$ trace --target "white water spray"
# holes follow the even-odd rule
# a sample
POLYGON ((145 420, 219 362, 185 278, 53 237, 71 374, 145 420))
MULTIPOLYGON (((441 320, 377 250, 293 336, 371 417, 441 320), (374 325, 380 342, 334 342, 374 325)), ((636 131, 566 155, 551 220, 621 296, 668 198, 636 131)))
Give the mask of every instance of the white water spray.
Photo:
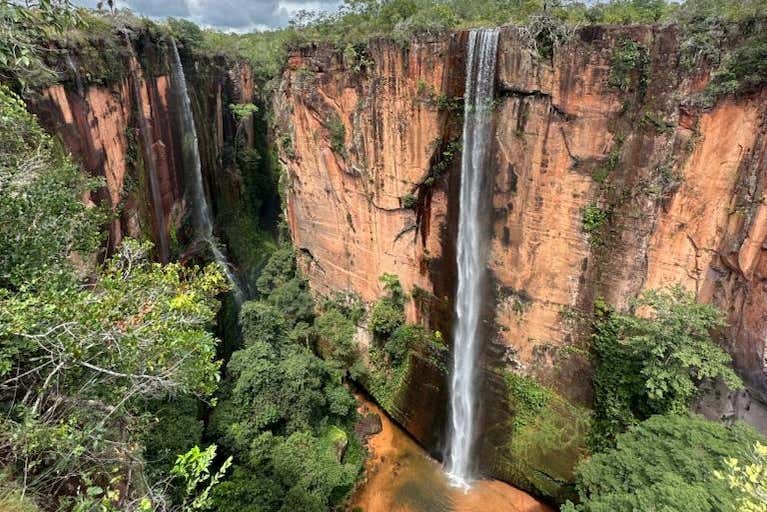
POLYGON ((482 191, 486 189, 486 165, 491 136, 492 110, 498 37, 499 29, 477 29, 470 32, 467 51, 463 135, 457 256, 458 284, 455 307, 456 319, 454 335, 453 364, 450 387, 450 426, 446 470, 452 484, 467 489, 473 477, 473 451, 477 406, 476 392, 477 370, 480 348, 480 320, 483 275, 485 271, 486 254, 481 211, 483 207, 482 191))
POLYGON ((209 246, 216 261, 223 269, 231 285, 236 302, 240 305, 245 299, 242 287, 227 258, 220 248, 213 235, 213 225, 211 212, 206 198, 202 175, 201 161, 199 151, 197 134, 191 107, 185 76, 175 41, 171 40, 172 46, 172 69, 171 78, 177 89, 182 127, 182 148, 185 166, 190 167, 191 174, 190 201, 193 209, 195 233, 198 238, 209 246))

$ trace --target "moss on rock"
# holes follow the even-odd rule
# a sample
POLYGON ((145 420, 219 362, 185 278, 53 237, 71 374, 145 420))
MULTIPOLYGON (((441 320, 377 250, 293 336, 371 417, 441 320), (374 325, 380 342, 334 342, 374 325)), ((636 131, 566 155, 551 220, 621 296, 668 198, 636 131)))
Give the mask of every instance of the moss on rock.
POLYGON ((491 474, 530 492, 562 502, 574 495, 574 468, 580 459, 587 454, 586 440, 590 422, 589 410, 573 404, 564 398, 527 377, 508 371, 495 380, 504 388, 498 410, 491 412, 483 446, 484 465, 491 474))

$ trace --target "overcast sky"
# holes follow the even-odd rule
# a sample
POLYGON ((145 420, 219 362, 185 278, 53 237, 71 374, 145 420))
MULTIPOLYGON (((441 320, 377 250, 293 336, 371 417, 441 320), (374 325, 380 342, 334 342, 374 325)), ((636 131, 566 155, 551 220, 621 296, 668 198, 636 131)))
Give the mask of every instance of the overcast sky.
MULTIPOLYGON (((117 0, 117 5, 121 8, 128 8, 136 13, 153 18, 178 17, 189 19, 203 26, 227 30, 244 31, 263 28, 285 26, 295 12, 302 9, 313 10, 333 10, 340 4, 342 0, 117 0)), ((74 3, 94 8, 99 0, 75 0, 74 3)))

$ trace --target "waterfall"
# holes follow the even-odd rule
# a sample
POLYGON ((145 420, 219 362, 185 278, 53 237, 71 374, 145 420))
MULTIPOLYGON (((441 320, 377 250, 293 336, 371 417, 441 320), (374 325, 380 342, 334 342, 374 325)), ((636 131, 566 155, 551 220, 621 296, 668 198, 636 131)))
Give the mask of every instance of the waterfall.
POLYGON ((85 98, 85 91, 83 82, 81 76, 77 67, 71 54, 68 50, 65 58, 65 62, 72 72, 74 77, 78 93, 81 98, 85 98))
POLYGON ((213 235, 213 224, 212 217, 206 197, 202 174, 202 169, 196 128, 192 112, 185 76, 175 41, 171 39, 172 49, 172 63, 171 78, 177 92, 177 98, 182 128, 182 152, 187 172, 191 174, 189 202, 193 211, 193 221, 196 237, 210 248, 215 260, 222 268, 231 285, 236 302, 240 305, 245 299, 243 289, 228 260, 213 235))
POLYGON ((452 483, 467 489, 473 476, 473 448, 475 433, 477 406, 476 387, 480 350, 480 317, 486 258, 486 227, 482 222, 482 212, 490 198, 482 197, 487 185, 486 166, 491 136, 493 95, 494 91, 498 29, 477 29, 470 32, 467 50, 463 136, 459 205, 459 222, 457 240, 457 257, 458 285, 455 302, 456 325, 454 329, 453 362, 450 386, 450 422, 446 470, 452 483))

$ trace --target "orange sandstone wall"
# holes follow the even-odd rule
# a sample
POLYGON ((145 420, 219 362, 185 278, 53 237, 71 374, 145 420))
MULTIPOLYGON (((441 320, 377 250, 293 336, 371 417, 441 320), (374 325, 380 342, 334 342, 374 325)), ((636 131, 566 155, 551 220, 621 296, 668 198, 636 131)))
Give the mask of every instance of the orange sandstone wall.
MULTIPOLYGON (((158 259, 166 260, 183 256, 178 242, 190 241, 192 235, 182 223, 187 207, 184 201, 185 184, 189 180, 181 154, 185 134, 181 131, 176 108, 175 87, 170 76, 168 50, 164 42, 151 40, 142 33, 138 39, 125 44, 123 62, 113 64, 121 69, 118 82, 84 84, 82 76, 90 76, 89 70, 68 67, 62 71, 63 81, 31 95, 27 100, 30 109, 37 114, 45 126, 60 137, 65 146, 90 174, 104 178, 104 187, 91 199, 118 213, 109 226, 108 251, 112 251, 125 236, 138 237, 145 235, 154 240, 158 259), (153 195, 151 186, 152 172, 156 175, 157 193, 153 195)), ((245 64, 221 61, 195 60, 181 49, 199 137, 204 179, 212 209, 222 208, 220 190, 240 187, 240 180, 221 162, 225 148, 237 135, 238 125, 227 107, 231 103, 247 103, 253 101, 255 87, 251 69, 245 64)), ((243 123, 247 148, 254 145, 252 121, 243 123)), ((71 61, 78 62, 75 54, 71 61)))
MULTIPOLYGON (((498 368, 533 378, 576 406, 588 406, 591 398, 588 346, 594 298, 600 297, 619 308, 642 291, 678 283, 726 312, 730 325, 722 335, 750 391, 709 403, 702 409, 710 415, 736 415, 767 430, 767 417, 761 404, 767 397, 767 286, 767 214, 763 192, 767 171, 767 93, 722 101, 707 110, 696 106, 692 98, 706 86, 708 71, 691 74, 680 70, 678 41, 675 27, 632 26, 583 28, 548 58, 540 57, 513 28, 503 29, 498 53, 497 96, 491 172, 493 176, 491 243, 490 338, 486 355, 488 422, 497 421, 492 398, 503 393, 495 383, 498 368), (609 85, 614 49, 624 39, 632 39, 647 49, 647 66, 634 72, 626 92, 609 85), (588 206, 611 210, 610 222, 591 236, 583 230, 582 214, 588 206)), ((454 247, 460 154, 432 185, 423 183, 448 142, 460 139, 460 111, 446 101, 462 95, 465 32, 441 38, 415 41, 405 50, 386 40, 375 42, 362 60, 345 63, 341 52, 325 47, 307 47, 292 53, 275 102, 280 157, 285 168, 286 213, 291 232, 313 289, 320 294, 335 290, 354 291, 370 304, 383 292, 377 278, 385 272, 397 274, 412 296, 407 317, 449 334, 451 322, 450 300, 454 289, 454 247)), ((444 408, 444 383, 422 374, 410 380, 412 405, 395 412, 395 417, 425 443, 438 448, 441 415, 428 410, 444 408)))

